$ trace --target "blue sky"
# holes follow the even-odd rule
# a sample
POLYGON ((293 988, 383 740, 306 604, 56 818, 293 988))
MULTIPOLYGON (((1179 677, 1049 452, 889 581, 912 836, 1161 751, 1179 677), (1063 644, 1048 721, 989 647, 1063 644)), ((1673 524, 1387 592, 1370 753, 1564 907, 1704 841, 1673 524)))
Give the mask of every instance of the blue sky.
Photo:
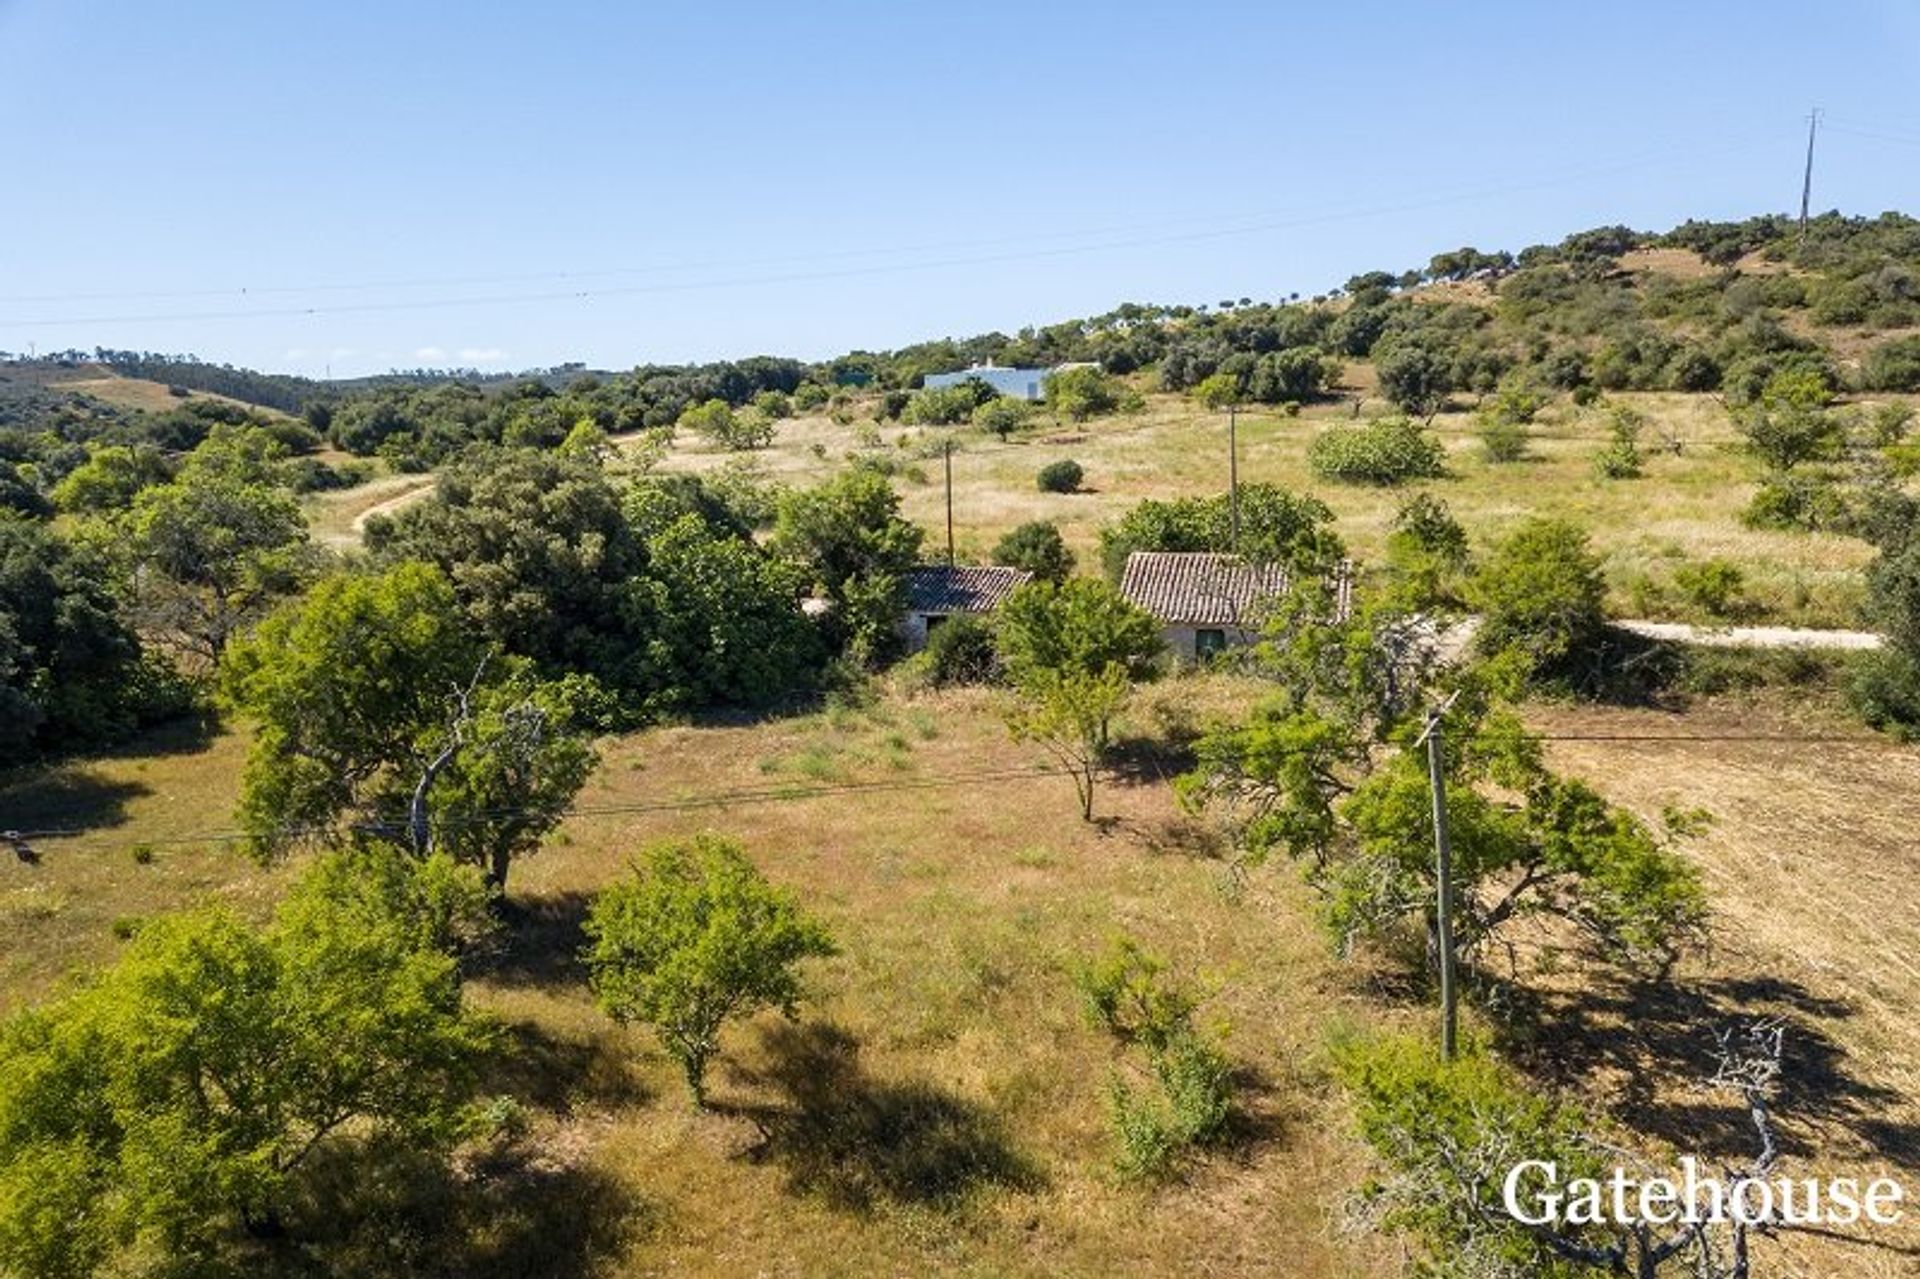
POLYGON ((1196 302, 1317 292, 1364 268, 1406 268, 1447 247, 1516 248, 1604 222, 1662 228, 1686 217, 1742 216, 1796 205, 1807 106, 1827 111, 1816 173, 1815 207, 1920 212, 1920 7, 1893 0, 1563 6, 1534 4, 722 4, 275 3, 0 0, 0 115, 8 124, 0 213, 0 351, 101 345, 181 352, 269 369, 345 375, 425 364, 520 368, 578 359, 603 368, 769 352, 812 357, 1096 313, 1124 300, 1196 302))

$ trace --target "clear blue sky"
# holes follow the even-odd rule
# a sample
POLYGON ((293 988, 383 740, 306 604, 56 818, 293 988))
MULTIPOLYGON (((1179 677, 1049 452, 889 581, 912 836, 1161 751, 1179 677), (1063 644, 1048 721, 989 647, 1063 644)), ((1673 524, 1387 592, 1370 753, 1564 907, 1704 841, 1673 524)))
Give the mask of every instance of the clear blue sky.
POLYGON ((0 350, 103 345, 180 352, 276 370, 343 375, 423 364, 523 368, 575 359, 606 367, 773 352, 810 357, 1084 315, 1126 300, 1196 302, 1317 292, 1362 269, 1414 266, 1445 247, 1514 248, 1606 222, 1660 229, 1688 216, 1732 217, 1796 206, 1807 106, 1828 112, 1816 174, 1815 207, 1920 212, 1920 7, 1901 0, 1596 5, 1387 3, 955 4, 360 3, 0 0, 0 115, 8 124, 0 202, 0 350))

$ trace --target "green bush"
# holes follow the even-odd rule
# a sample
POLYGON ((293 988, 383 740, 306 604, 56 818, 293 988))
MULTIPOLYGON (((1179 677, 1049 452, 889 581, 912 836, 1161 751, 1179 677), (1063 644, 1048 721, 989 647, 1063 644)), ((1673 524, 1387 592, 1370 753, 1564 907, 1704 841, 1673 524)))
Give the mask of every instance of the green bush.
POLYGON ((1009 397, 999 396, 973 408, 971 415, 972 423, 1003 439, 1018 430, 1028 422, 1032 415, 1032 406, 1026 402, 1009 397))
POLYGON ((1117 1073, 1110 1083, 1111 1116, 1119 1145, 1118 1168, 1125 1177, 1144 1179, 1166 1176, 1189 1153, 1218 1139, 1227 1129, 1234 1097, 1233 1071, 1215 1031, 1203 1031, 1193 1024, 1199 998, 1169 974, 1164 963, 1127 938, 1118 938, 1096 959, 1074 973, 1090 1019, 1120 1042, 1145 1050, 1147 1078, 1131 1082, 1117 1073))
POLYGON ((1891 340, 1876 347, 1867 354, 1862 365, 1862 380, 1867 389, 1906 392, 1920 391, 1920 337, 1910 336, 1891 340))
POLYGON ((1523 460, 1528 456, 1531 434, 1525 424, 1500 417, 1483 419, 1477 430, 1485 460, 1494 463, 1509 463, 1523 460))
POLYGON ((1043 385, 1047 405, 1060 416, 1076 422, 1118 411, 1129 412, 1144 406, 1140 397, 1117 379, 1095 366, 1083 366, 1063 370, 1048 377, 1043 385))
POLYGON ((1829 477, 1805 472, 1776 475, 1763 482, 1741 514, 1741 521, 1751 528, 1811 531, 1831 530, 1844 523, 1847 515, 1846 497, 1829 477))
POLYGON ((1867 654, 1856 666, 1848 689, 1849 699, 1856 712, 1868 725, 1907 741, 1920 740, 1920 662, 1895 648, 1867 654))
POLYGON ((1046 464, 1036 474, 1036 487, 1043 492, 1066 494, 1076 492, 1084 479, 1084 470, 1078 462, 1070 459, 1063 459, 1046 464))
POLYGON ((1153 1091, 1139 1090, 1117 1077, 1109 1085, 1113 1124, 1121 1149, 1116 1165, 1124 1177, 1145 1180, 1167 1176, 1185 1155, 1218 1139, 1226 1129, 1231 1113, 1233 1098, 1232 1067, 1216 1043, 1187 1028, 1149 1056, 1153 1091))
POLYGON ((1606 626, 1603 608, 1607 583, 1585 532, 1565 521, 1538 517, 1528 520, 1497 544, 1468 583, 1467 598, 1483 615, 1476 643, 1489 656, 1515 651, 1523 655, 1537 674, 1550 679, 1566 674, 1572 664, 1598 648, 1606 626))
POLYGON ((1403 416, 1391 416, 1357 426, 1337 426, 1326 429, 1311 442, 1308 451, 1308 464, 1319 477, 1344 483, 1389 486, 1416 479, 1435 478, 1445 474, 1443 445, 1416 423, 1403 416))
POLYGON ((1031 521, 1015 527, 996 544, 993 553, 994 563, 1024 570, 1045 581, 1062 582, 1071 574, 1074 564, 1074 555, 1066 546, 1056 525, 1045 521, 1031 521))
POLYGON ((982 619, 968 615, 954 615, 930 628, 921 662, 925 681, 934 688, 998 682, 1003 673, 993 629, 982 619))
POLYGON ((1585 1272, 1559 1262, 1547 1247, 1498 1213, 1499 1181, 1484 1181, 1470 1189, 1460 1171, 1495 1157, 1504 1168, 1524 1158, 1556 1162, 1564 1178, 1603 1175, 1600 1158, 1584 1138, 1585 1116, 1530 1092, 1513 1073, 1483 1051, 1471 1048, 1448 1062, 1428 1043, 1406 1036, 1349 1037, 1334 1044, 1335 1074, 1351 1096, 1361 1135, 1385 1165, 1387 1174, 1374 1180, 1363 1193, 1386 1228, 1414 1235, 1430 1264, 1419 1273, 1464 1274, 1447 1264, 1469 1254, 1488 1265, 1472 1273, 1524 1274, 1542 1279, 1566 1279, 1585 1272))
POLYGON ((1609 414, 1611 441, 1595 457, 1595 471, 1601 478, 1613 480, 1633 479, 1642 476, 1644 465, 1638 441, 1644 426, 1644 418, 1634 410, 1623 406, 1614 408, 1609 414))
POLYGON ((1702 562, 1681 565, 1674 570, 1673 579, 1675 585, 1687 600, 1717 619, 1731 617, 1744 609, 1745 576, 1735 564, 1722 559, 1711 559, 1702 562))

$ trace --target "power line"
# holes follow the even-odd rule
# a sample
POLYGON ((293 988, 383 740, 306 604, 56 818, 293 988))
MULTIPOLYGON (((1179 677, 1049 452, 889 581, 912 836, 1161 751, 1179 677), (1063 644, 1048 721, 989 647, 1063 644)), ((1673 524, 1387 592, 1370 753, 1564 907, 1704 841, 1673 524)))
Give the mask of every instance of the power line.
MULTIPOLYGON (((58 316, 0 319, 0 326, 13 327, 275 318, 588 300, 772 284, 811 282, 933 269, 1033 260, 1230 237, 1424 209, 1543 188, 1653 165, 1700 158, 1701 149, 1656 153, 1547 178, 1491 186, 1412 201, 1366 207, 1328 206, 1329 211, 1271 219, 1257 219, 1238 226, 1004 253, 924 259, 912 262, 639 285, 438 298, 280 307, 68 317, 58 316)), ((1707 150, 1704 154, 1733 153, 1760 145, 1756 139, 1707 150)), ((699 268, 648 267, 615 269, 615 273, 699 268)), ((531 279, 568 279, 600 273, 560 273, 531 279)), ((466 277, 474 282, 505 281, 514 277, 466 277)), ((828 261, 835 255, 814 255, 793 261, 828 261)), ((194 291, 179 296, 232 296, 194 291)), ((416 287, 409 281, 379 287, 416 287)), ((315 286, 319 288, 350 288, 358 286, 315 286)), ((89 295, 71 295, 73 301, 89 295)))

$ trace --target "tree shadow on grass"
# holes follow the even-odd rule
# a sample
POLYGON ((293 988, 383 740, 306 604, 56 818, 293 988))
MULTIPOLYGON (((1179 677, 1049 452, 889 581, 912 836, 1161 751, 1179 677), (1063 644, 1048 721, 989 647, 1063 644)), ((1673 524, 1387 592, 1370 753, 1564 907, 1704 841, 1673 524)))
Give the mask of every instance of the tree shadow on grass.
POLYGON ((864 1213, 883 1203, 955 1208, 976 1191, 992 1187, 1029 1191, 1045 1183, 1037 1166, 1015 1149, 1002 1121, 989 1109, 924 1081, 892 1082, 868 1075, 858 1060, 859 1044, 852 1034, 828 1022, 782 1023, 765 1031, 761 1046, 769 1064, 757 1070, 735 1068, 739 1081, 774 1092, 778 1102, 727 1107, 752 1121, 764 1137, 749 1157, 782 1164, 793 1192, 818 1195, 835 1208, 864 1213))
POLYGON ((632 1068, 632 1058, 606 1036, 576 1038, 555 1033, 532 1021, 516 1021, 506 1025, 504 1050, 493 1055, 480 1091, 506 1094, 532 1107, 564 1115, 586 1108, 624 1108, 644 1105, 653 1099, 653 1092, 632 1068))
POLYGON ((1888 1118, 1888 1109, 1911 1102, 1902 1093, 1858 1076, 1824 1025, 1855 1014, 1846 1002, 1817 996, 1796 982, 1776 977, 1714 979, 1682 984, 1596 979, 1576 991, 1540 991, 1504 986, 1493 993, 1503 1013, 1502 1045, 1531 1073, 1577 1092, 1590 1093, 1605 1080, 1614 1093, 1611 1109, 1619 1121, 1692 1154, 1737 1158, 1752 1154, 1756 1135, 1738 1097, 1702 1092, 1715 1069, 1718 1032, 1770 1017, 1785 1027, 1783 1071, 1775 1102, 1785 1152, 1803 1157, 1818 1153, 1808 1139, 1807 1125, 1849 1133, 1864 1151, 1910 1169, 1920 1168, 1920 1124, 1888 1118))
POLYGON ((454 1162, 413 1151, 345 1145, 316 1153, 303 1177, 303 1189, 284 1238, 252 1244, 235 1258, 232 1275, 279 1279, 357 1276, 482 1279, 582 1279, 599 1273, 650 1225, 648 1207, 621 1180, 564 1150, 564 1133, 547 1141, 514 1141, 454 1162))
POLYGON ((586 943, 584 927, 592 896, 586 892, 563 891, 527 897, 509 897, 502 906, 504 942, 479 963, 477 974, 506 986, 542 988, 585 987, 588 973, 580 952, 586 943))
POLYGON ((127 819, 127 805, 134 799, 153 793, 143 782, 108 779, 80 764, 67 764, 31 774, 17 774, 0 789, 0 829, 30 831, 87 830, 122 825, 127 819))

